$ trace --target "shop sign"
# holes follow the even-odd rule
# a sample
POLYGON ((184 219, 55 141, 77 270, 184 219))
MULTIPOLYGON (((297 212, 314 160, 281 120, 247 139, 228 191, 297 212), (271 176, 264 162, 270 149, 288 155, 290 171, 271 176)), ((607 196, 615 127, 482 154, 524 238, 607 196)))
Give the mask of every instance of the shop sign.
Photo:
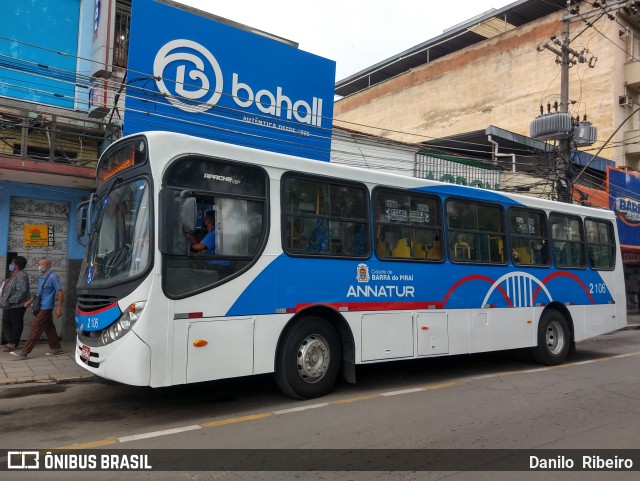
POLYGON ((616 214, 620 244, 623 246, 629 246, 640 247, 640 175, 631 172, 609 167, 607 171, 608 177, 609 205, 610 209, 616 214))
POLYGON ((46 247, 54 245, 54 226, 45 224, 24 224, 24 244, 23 242, 24 247, 46 247))
POLYGON ((220 18, 215 19, 151 0, 138 0, 133 3, 128 66, 130 72, 137 72, 127 82, 127 105, 124 127, 125 135, 148 130, 168 130, 317 160, 330 161, 335 62, 300 50, 294 44, 261 34, 220 18))

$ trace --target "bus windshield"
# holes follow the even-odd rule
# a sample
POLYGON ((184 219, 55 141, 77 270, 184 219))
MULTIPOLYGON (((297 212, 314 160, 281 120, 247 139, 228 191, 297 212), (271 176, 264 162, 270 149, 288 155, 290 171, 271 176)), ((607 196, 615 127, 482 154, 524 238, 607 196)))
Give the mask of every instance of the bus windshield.
POLYGON ((151 210, 150 205, 149 186, 146 179, 138 179, 131 182, 116 185, 108 192, 99 197, 96 207, 95 221, 92 227, 91 239, 87 249, 80 276, 87 286, 98 286, 128 279, 145 271, 149 263, 151 251, 150 242, 151 210))

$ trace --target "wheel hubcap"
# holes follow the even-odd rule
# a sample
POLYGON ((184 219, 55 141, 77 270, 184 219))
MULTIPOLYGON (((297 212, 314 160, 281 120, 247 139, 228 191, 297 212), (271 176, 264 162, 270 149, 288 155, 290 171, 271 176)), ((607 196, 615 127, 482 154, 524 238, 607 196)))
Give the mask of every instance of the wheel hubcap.
POLYGON ((548 326, 546 332, 546 344, 549 350, 553 354, 557 354, 561 352, 565 344, 565 340, 564 331, 561 326, 557 321, 552 321, 548 326))
POLYGON ((319 381, 326 373, 330 363, 330 351, 326 339, 319 335, 313 334, 305 338, 299 347, 297 359, 297 367, 298 373, 303 380, 308 383, 314 383, 319 381))

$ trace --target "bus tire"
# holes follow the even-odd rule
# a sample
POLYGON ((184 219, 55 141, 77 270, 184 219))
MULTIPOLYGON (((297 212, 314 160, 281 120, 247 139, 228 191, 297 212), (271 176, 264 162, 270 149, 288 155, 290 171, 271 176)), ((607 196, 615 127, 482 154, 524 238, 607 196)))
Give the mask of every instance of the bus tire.
POLYGON ((286 331, 279 347, 276 361, 275 378, 276 384, 284 394, 296 399, 308 399, 323 396, 332 388, 339 372, 341 356, 339 338, 333 327, 326 321, 317 317, 308 317, 300 320, 286 331))
POLYGON ((536 362, 546 365, 557 365, 562 363, 567 358, 572 342, 571 336, 567 321, 563 314, 556 310, 549 310, 544 312, 540 320, 538 328, 538 344, 530 350, 532 356, 536 362))

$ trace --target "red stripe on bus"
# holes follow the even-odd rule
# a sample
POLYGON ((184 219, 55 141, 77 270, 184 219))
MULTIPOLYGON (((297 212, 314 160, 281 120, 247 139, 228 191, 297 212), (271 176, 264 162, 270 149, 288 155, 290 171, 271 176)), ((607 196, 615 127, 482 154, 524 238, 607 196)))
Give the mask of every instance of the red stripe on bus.
POLYGON ((110 305, 95 311, 83 311, 76 307, 76 311, 78 314, 85 315, 95 315, 110 309, 118 305, 117 302, 110 305))
MULTIPOLYGON (((555 278, 562 277, 567 277, 573 280, 582 287, 584 291, 587 295, 592 305, 596 303, 595 302, 589 290, 582 280, 574 274, 567 272, 559 271, 549 275, 541 280, 542 284, 546 286, 549 281, 555 278)), ((538 286, 534 292, 532 297, 534 302, 541 290, 541 286, 538 286)))

